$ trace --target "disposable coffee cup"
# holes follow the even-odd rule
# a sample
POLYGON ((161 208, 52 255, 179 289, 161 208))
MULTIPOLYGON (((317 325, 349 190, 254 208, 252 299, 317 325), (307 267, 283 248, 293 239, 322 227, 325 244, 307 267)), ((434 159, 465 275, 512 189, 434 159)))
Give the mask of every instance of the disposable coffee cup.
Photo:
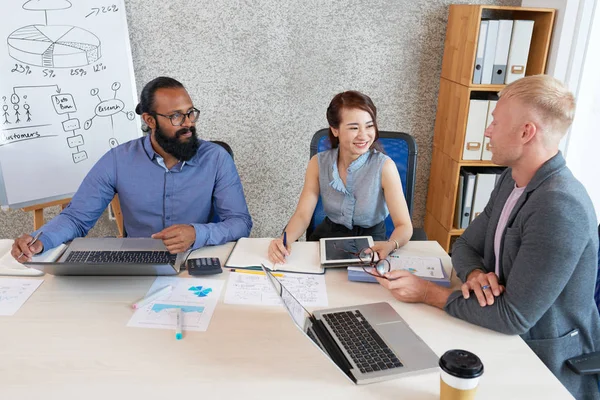
POLYGON ((468 351, 456 349, 448 351, 440 357, 439 364, 441 369, 440 380, 440 400, 474 400, 480 377, 482 376, 484 369, 482 362, 476 355, 468 351))

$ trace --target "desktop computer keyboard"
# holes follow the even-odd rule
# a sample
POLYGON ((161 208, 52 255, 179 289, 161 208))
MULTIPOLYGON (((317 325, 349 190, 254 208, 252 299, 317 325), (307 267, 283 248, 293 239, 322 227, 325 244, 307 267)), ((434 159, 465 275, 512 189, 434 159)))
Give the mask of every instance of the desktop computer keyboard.
POLYGON ((323 317, 331 328, 362 373, 369 372, 378 371, 402 367, 403 365, 370 324, 358 310, 352 311, 330 313, 324 314, 323 317))
POLYGON ((167 251, 74 251, 70 253, 65 261, 67 263, 91 263, 95 264, 104 263, 126 263, 149 264, 175 264, 176 255, 172 254, 167 251))

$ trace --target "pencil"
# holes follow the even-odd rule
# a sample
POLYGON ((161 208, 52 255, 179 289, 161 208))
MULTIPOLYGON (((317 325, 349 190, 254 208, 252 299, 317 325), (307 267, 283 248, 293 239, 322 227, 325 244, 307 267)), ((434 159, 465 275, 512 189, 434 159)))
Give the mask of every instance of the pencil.
MULTIPOLYGON (((243 273, 247 274, 262 275, 267 275, 262 271, 247 270, 241 269, 232 269, 231 272, 243 273)), ((278 277, 284 277, 284 275, 280 273, 272 273, 273 276, 278 277)))

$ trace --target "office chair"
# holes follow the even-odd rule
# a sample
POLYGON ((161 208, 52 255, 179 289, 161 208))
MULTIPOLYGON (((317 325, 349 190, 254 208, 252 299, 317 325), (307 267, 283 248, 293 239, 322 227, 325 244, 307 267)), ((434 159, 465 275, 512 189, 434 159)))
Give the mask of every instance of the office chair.
MULTIPOLYGON (((600 351, 595 351, 595 352, 577 356, 567 360, 567 365, 572 368, 574 372, 582 375, 595 374, 600 374, 600 351), (580 369, 585 369, 585 371, 581 371, 573 367, 573 364, 578 364, 577 361, 580 361, 584 359, 584 363, 579 365, 580 369)), ((595 300, 599 313, 600 311, 600 247, 599 245, 598 256, 598 270, 595 289, 595 300)), ((598 235, 600 240, 600 224, 598 227, 598 235)), ((600 392, 600 380, 599 378, 598 389, 600 392)))
POLYGON ((231 155, 232 159, 234 159, 234 156, 232 148, 225 142, 221 141, 213 140, 211 142, 219 145, 222 147, 231 155))
MULTIPOLYGON (((127 237, 123 222, 123 218, 120 204, 118 194, 114 196, 114 197, 110 204, 112 208, 115 219, 119 233, 119 237, 127 237)), ((225 149, 230 155, 234 159, 233 149, 226 142, 214 140, 210 142, 212 142, 219 145, 225 149)), ((211 210, 211 216, 209 219, 212 223, 220 222, 220 220, 216 214, 211 210)))
MULTIPOLYGON (((598 256, 598 270, 596 282, 595 293, 595 297, 594 295, 595 301, 599 312, 600 314, 600 249, 599 247, 598 256)), ((598 227, 598 232, 599 238, 600 240, 600 224, 598 227)))
MULTIPOLYGON (((417 146, 413 137, 406 133, 385 131, 379 131, 379 142, 385 152, 395 163, 401 178, 402 186, 406 201, 409 213, 412 216, 414 187, 416 174, 417 150, 417 146)), ((331 145, 328 136, 329 129, 327 127, 316 132, 311 141, 310 148, 310 159, 319 152, 330 149, 331 145)), ((307 238, 311 235, 317 226, 323 221, 325 214, 323 209, 321 197, 320 196, 306 233, 307 238)), ((414 228, 411 240, 427 240, 427 237, 423 229, 418 228, 414 228)), ((389 238, 395 227, 389 214, 385 221, 386 229, 386 236, 389 238)))

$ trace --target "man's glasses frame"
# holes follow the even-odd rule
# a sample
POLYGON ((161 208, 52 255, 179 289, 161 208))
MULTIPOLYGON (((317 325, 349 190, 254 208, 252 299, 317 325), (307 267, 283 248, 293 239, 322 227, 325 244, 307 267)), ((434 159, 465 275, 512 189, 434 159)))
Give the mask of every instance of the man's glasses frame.
POLYGON ((359 266, 361 266, 364 272, 375 277, 389 279, 385 277, 385 274, 391 271, 391 265, 388 259, 380 259, 375 262, 375 256, 376 252, 370 247, 365 248, 357 252, 353 252, 340 247, 339 248, 335 242, 334 244, 334 249, 342 251, 352 255, 360 260, 359 266), (368 249, 371 252, 367 252, 368 249))
POLYGON ((152 115, 158 115, 163 117, 168 118, 173 126, 181 126, 184 122, 186 117, 193 123, 197 121, 200 113, 199 109, 193 108, 188 112, 184 113, 175 112, 174 114, 167 115, 155 112, 149 113, 152 115))

